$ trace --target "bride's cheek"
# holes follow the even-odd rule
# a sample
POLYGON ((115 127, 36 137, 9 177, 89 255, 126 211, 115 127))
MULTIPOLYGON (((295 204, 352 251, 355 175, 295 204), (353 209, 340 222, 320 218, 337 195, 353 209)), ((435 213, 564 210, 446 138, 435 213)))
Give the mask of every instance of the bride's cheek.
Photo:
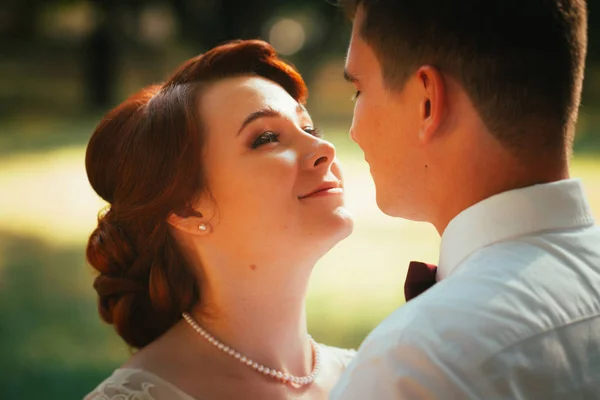
POLYGON ((263 173, 272 181, 277 180, 281 185, 286 181, 294 182, 299 171, 299 164, 300 162, 298 153, 292 150, 285 150, 271 155, 265 161, 263 173))
POLYGON ((290 167, 295 165, 298 163, 299 157, 298 152, 291 149, 287 149, 276 153, 275 156, 278 161, 284 165, 290 167))

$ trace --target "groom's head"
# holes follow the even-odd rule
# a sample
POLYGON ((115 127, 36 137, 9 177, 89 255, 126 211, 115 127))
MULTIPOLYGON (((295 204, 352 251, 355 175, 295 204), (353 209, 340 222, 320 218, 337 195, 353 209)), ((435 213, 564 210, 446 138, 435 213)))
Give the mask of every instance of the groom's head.
POLYGON ((364 151, 376 184, 379 206, 388 214, 417 219, 432 219, 421 210, 430 202, 440 201, 432 191, 422 193, 428 184, 439 185, 441 180, 454 180, 455 185, 466 184, 468 168, 485 167, 486 159, 493 163, 501 159, 512 160, 524 170, 532 170, 543 163, 561 163, 568 159, 580 97, 587 40, 586 4, 584 0, 351 0, 342 2, 353 19, 353 30, 346 66, 347 79, 354 83, 358 92, 351 135, 364 151))

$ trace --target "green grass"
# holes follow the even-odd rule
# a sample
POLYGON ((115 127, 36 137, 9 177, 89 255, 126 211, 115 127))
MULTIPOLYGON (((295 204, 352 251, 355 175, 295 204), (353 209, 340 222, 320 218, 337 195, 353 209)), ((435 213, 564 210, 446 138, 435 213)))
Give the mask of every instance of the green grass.
MULTIPOLYGON (((127 358, 127 350, 110 327, 101 323, 97 315, 91 272, 85 264, 83 251, 86 239, 94 225, 96 213, 104 205, 89 188, 83 165, 84 145, 94 123, 83 121, 65 129, 55 142, 45 138, 37 147, 32 143, 4 141, 12 149, 0 159, 0 338, 0 399, 52 399, 79 398, 127 358)), ((427 225, 387 217, 376 208, 374 188, 361 154, 345 133, 328 135, 338 148, 338 155, 344 166, 347 185, 347 203, 355 218, 355 232, 322 259, 314 272, 308 299, 309 327, 316 339, 328 344, 355 348, 376 324, 403 302, 402 285, 408 262, 413 259, 437 262, 439 238, 433 228, 427 225)), ((592 155, 574 159, 573 174, 581 176, 588 190, 596 215, 600 215, 600 161, 592 155)))

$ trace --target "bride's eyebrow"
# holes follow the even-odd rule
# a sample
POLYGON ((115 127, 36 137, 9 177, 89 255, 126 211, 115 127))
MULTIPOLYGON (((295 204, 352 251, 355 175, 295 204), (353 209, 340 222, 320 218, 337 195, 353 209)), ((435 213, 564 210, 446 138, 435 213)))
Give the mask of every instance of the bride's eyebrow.
POLYGON ((261 118, 270 117, 281 117, 281 113, 269 106, 267 106, 248 115, 243 122, 237 134, 238 136, 246 126, 256 120, 261 118))
MULTIPOLYGON (((276 110, 269 106, 267 106, 248 115, 244 120, 237 134, 238 136, 247 125, 258 119, 268 117, 283 117, 280 111, 276 110)), ((299 113, 306 113, 307 111, 305 107, 301 104, 297 104, 296 111, 299 113)))

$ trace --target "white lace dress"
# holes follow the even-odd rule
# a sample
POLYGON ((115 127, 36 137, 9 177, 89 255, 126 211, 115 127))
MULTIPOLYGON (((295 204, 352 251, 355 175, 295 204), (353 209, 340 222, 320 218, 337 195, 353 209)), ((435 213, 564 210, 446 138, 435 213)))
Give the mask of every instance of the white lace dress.
POLYGON ((188 395, 170 383, 151 373, 140 369, 134 369, 122 368, 114 371, 112 375, 100 384, 92 393, 85 397, 85 400, 161 400, 165 399, 182 400, 197 400, 188 395))
MULTIPOLYGON (((199 400, 188 395, 174 385, 159 377, 149 372, 139 369, 121 368, 115 370, 113 374, 99 385, 94 391, 86 396, 84 400, 199 400)), ((357 353, 353 350, 348 350, 319 345, 323 348, 327 348, 335 354, 346 367, 357 353)))

